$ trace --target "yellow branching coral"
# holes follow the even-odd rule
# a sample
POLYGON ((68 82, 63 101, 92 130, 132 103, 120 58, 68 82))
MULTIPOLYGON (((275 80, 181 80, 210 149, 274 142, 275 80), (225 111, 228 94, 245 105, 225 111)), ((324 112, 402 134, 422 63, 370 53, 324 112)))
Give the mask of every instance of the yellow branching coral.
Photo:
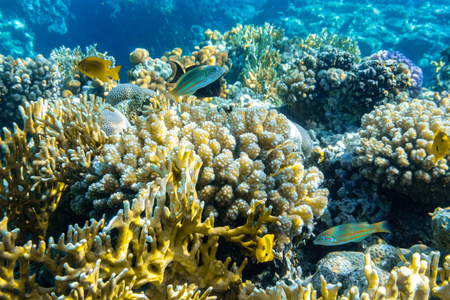
POLYGON ((101 100, 93 97, 88 98, 83 96, 78 103, 68 99, 51 101, 43 100, 36 101, 21 109, 24 120, 23 130, 16 125, 13 133, 4 128, 4 139, 0 140, 0 144, 4 157, 0 171, 0 206, 5 209, 9 222, 21 229, 21 235, 32 234, 34 239, 43 239, 46 233, 49 218, 56 208, 64 189, 78 179, 78 174, 90 167, 92 155, 96 153, 101 147, 106 138, 100 129, 102 104, 101 100))
MULTIPOLYGON (((175 282, 193 284, 188 290, 209 288, 207 292, 199 299, 205 299, 212 290, 217 293, 221 293, 240 283, 242 271, 248 260, 244 259, 240 266, 231 263, 230 256, 224 261, 217 260, 215 256, 219 246, 218 238, 224 234, 238 236, 239 232, 254 230, 253 218, 247 224, 228 233, 228 228, 214 228, 214 220, 211 216, 202 221, 203 205, 196 195, 195 184, 201 164, 190 151, 183 148, 171 153, 170 158, 163 161, 160 166, 155 166, 155 172, 167 174, 142 188, 130 206, 128 201, 124 202, 124 207, 105 227, 105 220, 94 221, 82 227, 76 226, 72 227, 56 241, 50 238, 47 245, 43 240, 36 245, 30 242, 23 246, 16 244, 18 230, 8 231, 7 227, 8 217, 4 218, 0 225, 0 257, 3 261, 0 273, 0 292, 3 297, 17 295, 21 298, 50 296, 54 297, 63 296, 92 295, 96 291, 106 297, 122 297, 126 299, 144 299, 167 298, 167 293, 172 296, 188 293, 183 287, 175 290, 168 285, 175 282), (42 273, 54 275, 54 285, 44 287, 41 275, 31 276, 34 262, 42 264, 42 273), (20 276, 14 276, 14 269, 20 263, 20 276)), ((259 205, 254 205, 252 215, 259 205)))

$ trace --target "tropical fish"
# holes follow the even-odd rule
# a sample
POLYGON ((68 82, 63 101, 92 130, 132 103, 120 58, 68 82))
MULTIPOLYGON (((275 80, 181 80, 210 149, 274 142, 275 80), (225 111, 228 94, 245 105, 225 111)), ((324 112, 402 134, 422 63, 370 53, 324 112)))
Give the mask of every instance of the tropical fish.
POLYGON ((188 96, 193 95, 197 97, 211 97, 220 95, 220 86, 219 81, 225 72, 225 69, 219 66, 207 65, 196 65, 189 67, 184 71, 182 67, 176 61, 171 61, 171 65, 174 75, 172 79, 169 83, 173 83, 176 82, 176 86, 167 94, 170 97, 188 96))
POLYGON ((314 244, 318 245, 329 246, 339 245, 351 242, 359 242, 363 240, 373 233, 380 232, 385 232, 390 233, 390 229, 387 221, 377 223, 373 224, 368 224, 367 222, 351 223, 336 226, 329 229, 325 231, 318 235, 314 241, 314 244))
POLYGON ((104 82, 108 82, 108 76, 115 80, 119 81, 119 72, 121 68, 121 64, 109 70, 109 68, 113 62, 97 57, 92 57, 88 57, 78 62, 77 65, 78 69, 85 75, 93 79, 97 78, 104 82))
POLYGON ((450 149, 450 142, 449 138, 447 134, 441 131, 438 131, 435 135, 433 141, 432 147, 430 152, 434 155, 434 159, 435 163, 446 156, 450 149))
POLYGON ((256 258, 258 262, 259 263, 271 261, 274 259, 274 255, 272 251, 274 243, 274 235, 272 234, 267 234, 260 238, 256 250, 256 258))

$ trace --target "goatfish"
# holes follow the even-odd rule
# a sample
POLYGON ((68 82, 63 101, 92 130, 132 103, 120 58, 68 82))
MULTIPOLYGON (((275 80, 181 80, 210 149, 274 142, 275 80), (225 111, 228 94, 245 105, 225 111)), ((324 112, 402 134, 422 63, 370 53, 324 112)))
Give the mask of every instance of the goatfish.
POLYGON ((197 97, 211 97, 220 95, 220 86, 219 81, 225 72, 225 69, 219 66, 209 65, 194 65, 189 67, 184 71, 180 64, 174 61, 170 62, 174 75, 170 83, 176 83, 175 88, 166 94, 169 98, 174 98, 182 96, 188 96, 193 95, 197 97))
POLYGON ((344 244, 351 242, 359 242, 363 240, 373 233, 380 232, 384 232, 389 233, 391 232, 387 221, 377 223, 373 224, 368 224, 367 222, 351 223, 336 226, 329 229, 319 234, 314 241, 314 244, 319 245, 328 246, 332 246, 344 244))
POLYGON ((274 255, 272 251, 274 243, 274 235, 272 234, 267 234, 262 237, 261 237, 259 241, 255 252, 258 263, 266 262, 271 261, 274 259, 274 255))
POLYGON ((93 57, 88 57, 78 62, 77 65, 78 69, 85 75, 93 79, 97 78, 104 82, 108 82, 108 76, 117 81, 119 80, 119 72, 121 68, 121 64, 115 67, 110 69, 112 62, 98 57, 92 56, 93 57))
POLYGON ((434 161, 435 163, 446 156, 450 149, 450 142, 449 138, 447 134, 441 131, 438 131, 435 135, 433 141, 433 142, 430 153, 434 155, 434 161))

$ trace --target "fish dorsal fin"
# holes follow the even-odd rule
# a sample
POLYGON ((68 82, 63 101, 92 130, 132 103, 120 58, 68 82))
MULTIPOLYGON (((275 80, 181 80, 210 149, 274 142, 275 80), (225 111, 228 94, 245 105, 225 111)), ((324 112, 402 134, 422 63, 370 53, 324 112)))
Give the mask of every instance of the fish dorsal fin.
POLYGON ((203 65, 194 65, 190 66, 187 68, 185 70, 186 73, 198 67, 200 67, 203 65))
POLYGON ((172 73, 173 77, 172 78, 168 83, 176 83, 181 76, 185 73, 181 65, 176 61, 170 61, 169 63, 172 69, 172 73))

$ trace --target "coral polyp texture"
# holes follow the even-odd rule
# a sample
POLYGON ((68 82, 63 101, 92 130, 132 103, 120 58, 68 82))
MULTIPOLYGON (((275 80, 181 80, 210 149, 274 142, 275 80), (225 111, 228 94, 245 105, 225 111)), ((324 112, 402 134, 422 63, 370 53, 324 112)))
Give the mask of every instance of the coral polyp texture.
POLYGON ((129 83, 125 84, 119 84, 112 89, 105 98, 105 102, 113 106, 126 116, 128 120, 133 121, 142 109, 144 105, 149 104, 149 99, 155 96, 156 92, 150 89, 142 88, 138 85, 129 83))
POLYGON ((378 52, 371 55, 370 58, 376 60, 382 61, 383 60, 392 59, 398 62, 403 63, 407 65, 410 71, 411 75, 411 86, 413 94, 420 94, 422 86, 423 78, 422 70, 417 66, 409 59, 401 53, 397 51, 394 52, 390 51, 382 50, 378 52))
POLYGON ((11 56, 5 57, 0 54, 0 127, 11 126, 13 122, 19 122, 21 118, 19 107, 29 101, 35 101, 41 99, 55 99, 60 96, 60 85, 62 78, 57 66, 54 62, 45 58, 41 55, 37 55, 33 59, 29 58, 23 59, 19 58, 15 59, 11 56))
POLYGON ((396 105, 390 104, 381 105, 371 112, 363 116, 358 144, 354 149, 355 156, 352 163, 359 168, 362 175, 388 188, 394 188, 416 199, 423 201, 442 201, 448 198, 446 186, 450 183, 450 174, 446 156, 436 162, 434 156, 430 151, 435 134, 439 131, 447 133, 450 129, 450 119, 448 115, 450 110, 450 98, 443 98, 440 107, 431 101, 415 99, 396 105))
MULTIPOLYGON (((199 173, 197 188, 199 199, 205 202, 205 216, 214 215, 219 225, 238 226, 248 218, 248 213, 253 201, 260 201, 268 207, 272 206, 272 214, 278 220, 267 224, 266 231, 274 232, 281 237, 299 236, 306 227, 308 235, 312 230, 314 219, 322 215, 327 205, 328 190, 321 188, 323 175, 316 167, 304 168, 299 152, 293 150, 298 147, 292 143, 288 121, 284 115, 258 107, 246 109, 238 108, 229 113, 221 109, 213 108, 204 102, 197 105, 189 105, 183 101, 178 107, 172 106, 164 110, 150 109, 145 112, 146 117, 138 117, 135 122, 136 129, 129 130, 118 139, 105 144, 101 156, 96 157, 93 165, 95 172, 87 175, 82 182, 77 183, 71 188, 77 196, 71 203, 72 209, 79 214, 85 214, 93 216, 103 214, 108 207, 116 207, 126 200, 132 199, 146 183, 162 176, 153 170, 155 164, 159 164, 159 153, 169 153, 181 146, 191 149, 202 163, 199 173)), ((159 101, 167 102, 163 95, 158 97, 159 101)))
POLYGON ((373 60, 365 59, 358 63, 359 58, 347 51, 330 46, 322 46, 314 51, 308 51, 316 54, 305 54, 293 62, 287 70, 287 74, 283 75, 277 87, 277 93, 290 108, 293 113, 302 119, 312 121, 338 132, 342 132, 359 126, 362 115, 369 112, 377 105, 388 103, 398 103, 402 93, 408 94, 418 90, 417 86, 412 88, 413 78, 417 82, 408 65, 400 61, 392 59, 380 60, 373 60))

